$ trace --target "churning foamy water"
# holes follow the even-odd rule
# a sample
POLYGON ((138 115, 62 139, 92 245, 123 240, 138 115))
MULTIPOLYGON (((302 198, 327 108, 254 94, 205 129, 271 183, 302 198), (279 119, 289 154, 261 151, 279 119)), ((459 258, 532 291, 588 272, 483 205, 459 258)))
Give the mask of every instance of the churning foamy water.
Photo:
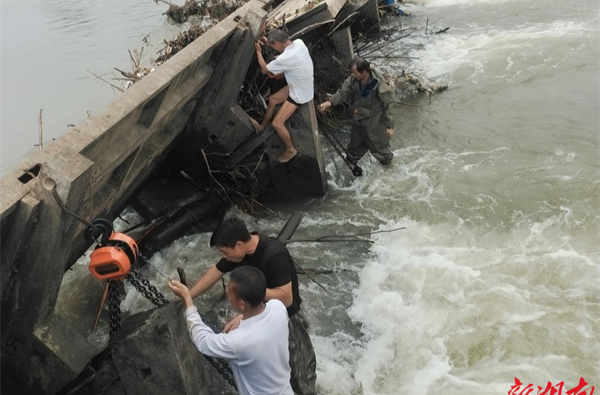
MULTIPOLYGON (((319 360, 319 382, 326 394, 507 394, 516 377, 526 384, 544 386, 565 380, 565 388, 573 388, 582 376, 592 385, 599 385, 599 274, 598 223, 599 216, 598 119, 598 11, 596 2, 473 1, 439 0, 403 7, 414 15, 405 25, 423 25, 427 15, 437 28, 452 27, 446 34, 425 36, 422 31, 409 38, 411 63, 374 61, 386 71, 407 69, 450 87, 448 91, 399 109, 399 129, 393 169, 383 169, 365 160, 368 177, 354 181, 334 179, 328 199, 337 216, 370 222, 384 230, 406 225, 406 230, 372 236, 376 242, 367 255, 350 265, 359 271, 348 315, 360 336, 340 327, 335 334, 316 337, 319 360)), ((335 259, 339 265, 350 257, 338 246, 335 259)), ((406 51, 405 43, 392 44, 397 52, 406 51)), ((349 227, 341 220, 340 229, 349 227)))
MULTIPOLYGON (((366 175, 355 180, 332 150, 328 152, 329 191, 325 198, 304 204, 292 204, 256 218, 244 217, 253 227, 275 235, 293 210, 308 213, 296 235, 300 238, 407 228, 371 236, 374 243, 290 243, 290 250, 304 268, 333 269, 333 273, 313 276, 328 292, 301 275, 302 306, 312 324, 311 332, 318 358, 318 382, 321 394, 410 395, 507 394, 516 377, 524 383, 543 387, 565 381, 565 389, 574 387, 582 376, 592 385, 600 386, 599 357, 599 208, 600 184, 598 130, 598 3, 594 1, 431 0, 402 6, 413 16, 391 22, 423 27, 429 17, 429 31, 450 27, 448 33, 424 35, 424 29, 386 49, 408 54, 413 60, 373 61, 388 73, 407 69, 448 87, 448 91, 414 99, 406 98, 398 110, 393 167, 383 168, 368 156, 361 161, 366 175)), ((184 266, 192 281, 219 258, 208 247, 208 235, 186 236, 152 258, 153 264, 172 276, 177 266, 184 266)), ((131 291, 123 305, 132 313, 152 306, 136 293, 131 291)), ((165 280, 153 266, 144 268, 146 275, 168 295, 165 280)), ((217 286, 209 298, 219 298, 217 286)))

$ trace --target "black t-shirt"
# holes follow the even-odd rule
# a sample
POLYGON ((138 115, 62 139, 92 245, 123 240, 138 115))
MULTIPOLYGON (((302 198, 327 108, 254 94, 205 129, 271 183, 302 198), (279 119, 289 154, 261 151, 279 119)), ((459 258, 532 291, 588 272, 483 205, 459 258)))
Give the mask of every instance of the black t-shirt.
POLYGON ((292 282, 293 303, 287 308, 289 318, 300 310, 300 305, 302 301, 299 295, 297 274, 291 257, 285 245, 276 239, 259 234, 259 241, 257 247, 252 255, 246 255, 242 261, 238 263, 233 263, 223 258, 216 264, 216 268, 223 273, 228 273, 241 266, 251 266, 260 270, 265 275, 267 288, 276 288, 292 282))

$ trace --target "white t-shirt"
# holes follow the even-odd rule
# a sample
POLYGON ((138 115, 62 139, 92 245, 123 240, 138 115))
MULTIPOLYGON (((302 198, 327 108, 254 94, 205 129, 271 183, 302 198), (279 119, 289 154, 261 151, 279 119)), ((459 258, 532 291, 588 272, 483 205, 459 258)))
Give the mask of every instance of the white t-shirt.
POLYGON ((240 395, 294 395, 290 383, 290 373, 288 343, 288 317, 286 308, 280 300, 271 300, 266 305, 265 309, 261 314, 242 321, 238 328, 226 334, 222 333, 216 334, 207 326, 202 321, 196 307, 189 307, 185 313, 187 323, 191 338, 200 352, 209 356, 229 359, 237 386, 240 395))
POLYGON ((303 104, 308 102, 313 99, 314 93, 314 80, 313 63, 307 47, 301 39, 295 39, 292 44, 285 48, 283 52, 274 60, 267 65, 267 69, 273 74, 279 74, 283 72, 289 86, 289 95, 297 104, 303 104))

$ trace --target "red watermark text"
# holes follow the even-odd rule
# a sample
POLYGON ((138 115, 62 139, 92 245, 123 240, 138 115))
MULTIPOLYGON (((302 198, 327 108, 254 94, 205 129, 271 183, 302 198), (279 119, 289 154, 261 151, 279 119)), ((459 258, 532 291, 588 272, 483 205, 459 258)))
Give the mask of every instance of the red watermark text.
POLYGON ((582 378, 580 378, 579 384, 574 388, 567 390, 563 393, 564 382, 561 382, 554 385, 550 382, 548 382, 545 388, 538 386, 534 387, 533 384, 523 385, 519 379, 515 377, 515 383, 508 392, 508 395, 593 395, 595 387, 593 386, 588 386, 588 383, 582 378))

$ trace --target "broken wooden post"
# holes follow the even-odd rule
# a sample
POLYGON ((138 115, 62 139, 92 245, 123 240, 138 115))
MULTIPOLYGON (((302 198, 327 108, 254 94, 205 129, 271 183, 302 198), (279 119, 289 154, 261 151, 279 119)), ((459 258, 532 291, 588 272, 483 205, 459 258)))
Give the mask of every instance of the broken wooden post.
POLYGON ((178 277, 179 275, 179 280, 182 284, 186 286, 188 285, 187 280, 187 279, 184 268, 180 267, 177 267, 178 277))
POLYGON ((42 115, 43 109, 40 109, 38 121, 39 123, 39 132, 38 143, 37 145, 42 152, 43 150, 43 124, 42 115))

